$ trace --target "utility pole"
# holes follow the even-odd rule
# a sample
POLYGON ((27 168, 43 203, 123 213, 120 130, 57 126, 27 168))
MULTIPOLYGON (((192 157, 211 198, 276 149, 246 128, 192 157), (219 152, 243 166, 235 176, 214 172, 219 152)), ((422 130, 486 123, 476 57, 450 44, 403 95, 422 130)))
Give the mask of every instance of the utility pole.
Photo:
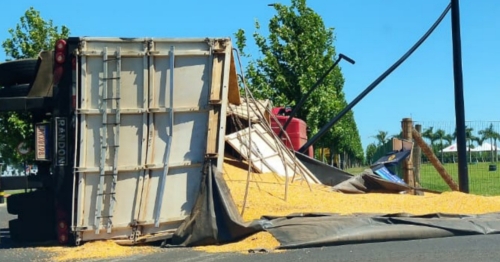
POLYGON ((454 83, 455 99, 456 128, 457 136, 458 164, 459 191, 466 193, 469 193, 469 185, 468 168, 466 148, 465 112, 464 105, 463 82, 463 72, 462 67, 461 46, 460 21, 459 0, 451 0, 451 16, 452 34, 453 56, 454 83))

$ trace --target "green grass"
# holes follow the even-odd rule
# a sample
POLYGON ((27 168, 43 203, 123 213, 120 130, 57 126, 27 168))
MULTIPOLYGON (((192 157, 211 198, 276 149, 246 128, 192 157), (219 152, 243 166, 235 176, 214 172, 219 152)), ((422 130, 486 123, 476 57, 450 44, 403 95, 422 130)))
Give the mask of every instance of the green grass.
POLYGON ((349 168, 345 170, 347 172, 351 174, 352 174, 356 175, 361 173, 365 170, 370 168, 368 167, 355 167, 353 168, 349 168))
MULTIPOLYGON (((500 164, 498 164, 496 171, 489 171, 490 162, 485 162, 483 163, 469 164, 468 167, 470 193, 474 194, 487 196, 500 195, 500 164)), ((441 177, 434 167, 429 162, 421 165, 420 177, 421 185, 424 188, 439 191, 451 191, 451 190, 441 177)), ((452 164, 444 164, 445 170, 451 175, 453 180, 458 184, 458 167, 456 163, 452 164)), ((352 174, 359 174, 368 167, 360 167, 356 168, 346 169, 346 171, 352 174)))
MULTIPOLYGON (((484 163, 468 164, 469 185, 470 193, 481 195, 500 195, 500 170, 493 171, 489 171, 489 167, 490 163, 486 162, 484 163)), ((420 174, 420 179, 422 187, 434 190, 443 191, 450 191, 450 189, 430 162, 425 164, 422 164, 420 174)), ((452 177, 454 181, 458 184, 458 165, 453 163, 449 164, 444 164, 444 166, 447 171, 452 177)))

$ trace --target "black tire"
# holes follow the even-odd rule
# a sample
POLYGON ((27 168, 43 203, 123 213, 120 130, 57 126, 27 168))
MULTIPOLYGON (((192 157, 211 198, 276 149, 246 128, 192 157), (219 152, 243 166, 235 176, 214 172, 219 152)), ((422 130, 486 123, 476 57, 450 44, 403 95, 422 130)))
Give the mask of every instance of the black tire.
POLYGON ((4 97, 24 97, 28 95, 30 90, 30 85, 28 84, 20 84, 22 85, 18 85, 6 87, 0 89, 0 98, 4 97))
POLYGON ((55 221, 43 219, 41 220, 33 217, 31 218, 22 218, 11 220, 9 222, 9 229, 10 237, 13 241, 20 242, 42 242, 44 241, 57 240, 56 225, 55 221))
POLYGON ((18 214, 20 209, 22 209, 22 205, 24 197, 24 193, 18 193, 20 194, 9 195, 11 196, 7 197, 7 211, 9 214, 16 215, 18 214))
POLYGON ((32 192, 16 194, 8 197, 7 200, 7 210, 9 214, 18 215, 23 217, 38 216, 51 216, 55 214, 54 199, 51 193, 44 191, 41 190, 32 192))
POLYGON ((21 59, 23 60, 18 60, 0 63, 0 86, 10 86, 22 84, 30 83, 35 79, 36 71, 37 59, 21 59))

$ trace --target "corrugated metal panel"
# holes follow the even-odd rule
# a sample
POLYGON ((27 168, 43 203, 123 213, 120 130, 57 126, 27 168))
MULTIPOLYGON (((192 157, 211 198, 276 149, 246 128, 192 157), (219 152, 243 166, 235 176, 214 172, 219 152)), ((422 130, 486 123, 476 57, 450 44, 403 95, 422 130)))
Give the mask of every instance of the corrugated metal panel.
POLYGON ((225 126, 225 117, 217 117, 214 110, 222 115, 226 114, 229 61, 232 49, 228 39, 220 40, 226 44, 217 52, 222 53, 222 64, 220 75, 219 97, 213 101, 212 68, 215 57, 212 44, 218 39, 191 40, 187 39, 153 39, 85 38, 80 51, 81 61, 79 68, 81 83, 80 107, 78 111, 81 137, 77 144, 80 157, 76 167, 78 183, 76 209, 74 216, 74 230, 79 231, 82 241, 113 238, 132 239, 149 234, 171 234, 190 213, 198 193, 209 140, 216 140, 214 152, 223 152, 212 156, 222 166, 225 126), (209 129, 220 130, 210 137, 209 129))

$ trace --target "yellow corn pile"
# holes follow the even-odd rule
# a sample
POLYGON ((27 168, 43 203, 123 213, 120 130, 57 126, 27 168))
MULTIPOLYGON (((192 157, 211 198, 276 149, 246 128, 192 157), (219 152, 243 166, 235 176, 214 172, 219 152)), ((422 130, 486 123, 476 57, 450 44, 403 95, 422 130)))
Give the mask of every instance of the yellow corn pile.
POLYGON ((248 254, 249 249, 254 249, 261 248, 265 249, 272 250, 279 246, 279 242, 269 233, 265 232, 259 232, 241 241, 233 243, 222 245, 202 246, 193 248, 196 250, 211 253, 238 252, 248 254))
MULTIPOLYGON (((284 201, 285 187, 285 181, 273 174, 252 174, 250 184, 246 208, 242 218, 247 221, 259 218, 264 215, 287 215, 293 213, 320 212, 327 212, 344 214, 361 213, 393 213, 404 212, 417 215, 422 214, 440 212, 446 213, 477 214, 495 212, 500 212, 500 197, 488 197, 464 194, 457 192, 449 192, 441 194, 427 194, 420 196, 393 194, 346 194, 331 192, 328 187, 317 185, 311 185, 313 189, 311 192, 305 182, 296 182, 289 185, 287 202, 284 201)), ((275 248, 279 243, 267 233, 261 233, 250 237, 238 243, 214 247, 200 247, 196 249, 210 252, 237 251, 245 251, 255 248, 275 248)), ((230 189, 234 200, 240 212, 243 204, 247 172, 242 166, 230 164, 227 160, 224 169, 224 177, 230 189)))
POLYGON ((43 247, 38 249, 50 253, 52 256, 51 261, 63 262, 68 261, 79 261, 92 259, 115 258, 149 254, 162 251, 159 247, 141 246, 135 246, 133 247, 121 246, 112 241, 97 241, 86 243, 78 247, 43 247))

